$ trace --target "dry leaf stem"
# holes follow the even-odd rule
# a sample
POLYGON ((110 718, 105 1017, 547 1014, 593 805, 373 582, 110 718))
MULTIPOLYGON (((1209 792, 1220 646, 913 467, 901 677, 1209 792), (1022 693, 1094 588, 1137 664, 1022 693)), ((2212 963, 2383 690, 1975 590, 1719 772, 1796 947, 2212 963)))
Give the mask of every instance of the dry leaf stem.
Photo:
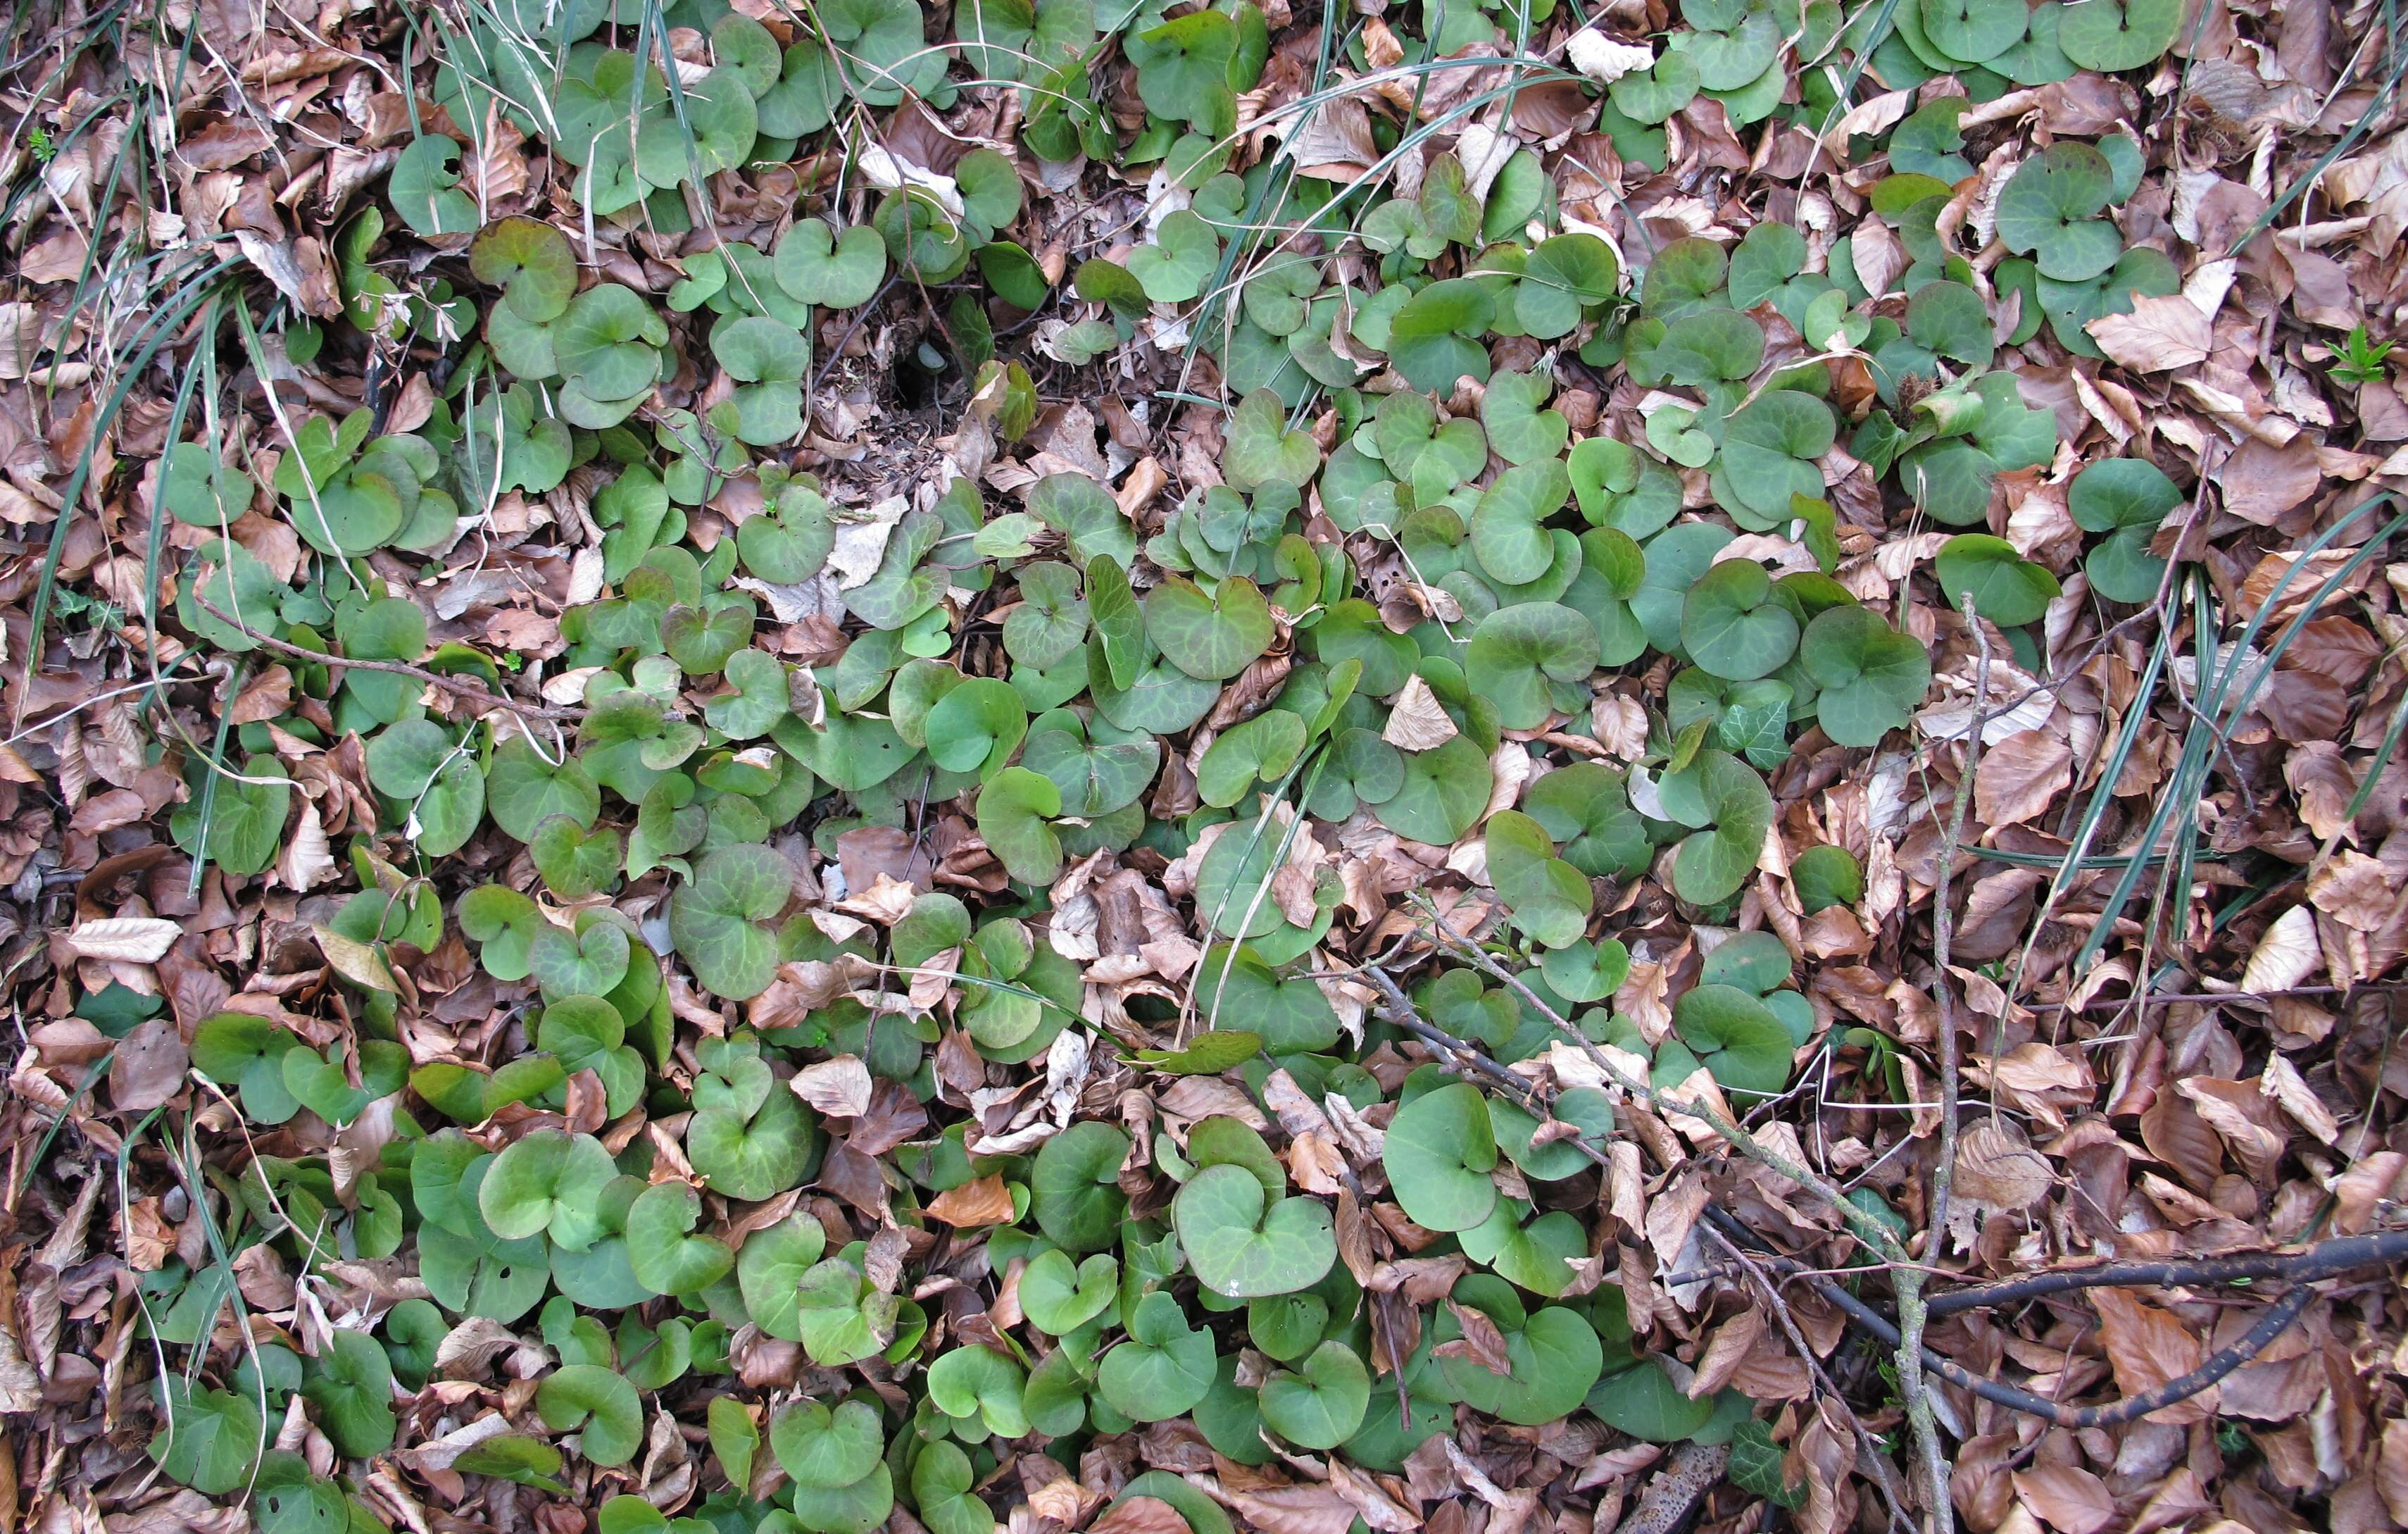
MULTIPOLYGON (((1991 665, 1990 646, 1971 592, 1963 593, 1963 617, 1978 651, 1973 710, 1966 732, 1962 768, 1952 796, 1950 818, 1939 853, 1933 897, 1934 970, 1932 988, 1938 1003, 1939 1140, 1930 1183, 1924 1258, 1935 1262, 1944 1242, 1956 1153, 1961 1065, 1955 990, 1950 980, 1954 930, 1950 883, 1977 777, 1991 665)), ((1901 1397, 1920 1451, 1928 1518, 1937 1534, 1947 1534, 1953 1527, 1953 1504, 1949 1493, 1950 1467, 1922 1370, 1923 1340, 1928 1315, 1924 1291, 1925 1274, 1918 1269, 1900 1269, 1892 1273, 1899 1318, 1897 1357, 1901 1397)))

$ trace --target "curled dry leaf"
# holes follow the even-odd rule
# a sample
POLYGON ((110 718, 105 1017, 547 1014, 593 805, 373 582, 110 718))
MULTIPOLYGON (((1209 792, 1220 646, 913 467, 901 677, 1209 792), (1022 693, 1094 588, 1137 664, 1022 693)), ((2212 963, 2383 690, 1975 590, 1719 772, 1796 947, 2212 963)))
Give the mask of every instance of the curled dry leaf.
POLYGON ((1383 738, 1401 751, 1425 751, 1434 749, 1455 738, 1459 731, 1422 678, 1417 675, 1409 678, 1398 697, 1381 734, 1383 738))
POLYGON ((2056 1184, 2055 1173, 2046 1157, 2034 1151, 2016 1129, 2006 1123, 1985 1119, 1968 1127, 1958 1138, 1953 1186, 1958 1197, 2009 1212, 2027 1209, 2043 1199, 2056 1184))
POLYGON ((2318 970, 2322 961, 2312 909, 2294 905, 2273 921, 2250 954, 2240 981, 2240 989, 2253 993, 2279 992, 2302 983, 2318 970))

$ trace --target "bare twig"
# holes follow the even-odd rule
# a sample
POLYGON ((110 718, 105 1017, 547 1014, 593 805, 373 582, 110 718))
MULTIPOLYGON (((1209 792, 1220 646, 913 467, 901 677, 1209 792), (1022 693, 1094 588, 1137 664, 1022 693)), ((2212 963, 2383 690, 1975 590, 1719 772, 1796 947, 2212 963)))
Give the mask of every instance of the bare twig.
MULTIPOLYGON (((1947 1225, 1956 1148, 1960 1076, 1960 1054, 1955 995, 1949 972, 1954 943, 1950 882, 1977 775, 1983 728, 1978 716, 1986 703, 1992 655, 1971 592, 1962 594, 1963 615, 1978 650, 1975 720, 1967 729, 1962 767, 1952 798, 1950 819, 1939 854, 1933 899, 1934 940, 1933 993, 1938 1003, 1939 1140, 1931 1178, 1925 1254, 1927 1262, 1938 1258, 1947 1225)), ((1928 1524, 1936 1534, 1951 1534, 1954 1507, 1949 1493, 1950 1467, 1922 1374, 1923 1336, 1928 1315, 1920 1269, 1903 1269, 1893 1275, 1899 1321, 1897 1358, 1902 1401, 1918 1448, 1928 1524)))
POLYGON ((215 606, 196 587, 191 592, 195 602, 206 611, 269 651, 326 667, 380 672, 410 678, 477 703, 500 706, 526 717, 567 721, 584 718, 587 710, 529 703, 489 688, 404 663, 351 659, 324 653, 260 633, 215 606))
MULTIPOLYGON (((2083 1428, 2123 1425, 2201 1393, 2250 1360, 2298 1320, 2314 1296, 2312 1285, 2301 1282, 2271 1307, 2247 1334, 2192 1371, 2151 1391, 2098 1406, 2076 1407, 1974 1374, 1926 1346, 1921 1350, 1920 1364, 1981 1399, 2064 1426, 2083 1428)), ((1840 1310, 1856 1327, 1895 1347, 1900 1339, 1898 1326, 1836 1282, 1817 1275, 1800 1275, 1821 1297, 1840 1310)), ((1736 1241, 1762 1245, 1761 1239, 1724 1211, 1709 1204, 1704 1215, 1736 1241)), ((1777 1269, 1793 1266, 1785 1259, 1768 1254, 1765 1259, 1777 1269)))

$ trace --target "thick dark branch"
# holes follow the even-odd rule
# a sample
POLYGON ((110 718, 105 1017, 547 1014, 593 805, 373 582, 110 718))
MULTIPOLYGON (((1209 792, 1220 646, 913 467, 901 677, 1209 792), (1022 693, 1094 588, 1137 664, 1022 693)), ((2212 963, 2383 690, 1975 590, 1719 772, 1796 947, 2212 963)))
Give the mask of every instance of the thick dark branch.
POLYGON ((1730 1455, 1729 1446, 1685 1443, 1675 1450, 1663 1469, 1651 1480, 1637 1503, 1616 1527, 1614 1534, 1674 1534, 1690 1525, 1703 1498, 1724 1480, 1730 1455))
POLYGON ((1929 1300, 1929 1312, 1936 1316, 2002 1306, 2056 1294, 2100 1286, 2164 1287, 2276 1279, 2302 1283, 2366 1268, 2408 1260, 2408 1230, 2329 1239, 2295 1253, 2258 1252, 2202 1258, 2135 1260, 2046 1271, 2000 1283, 1956 1288, 1929 1300))

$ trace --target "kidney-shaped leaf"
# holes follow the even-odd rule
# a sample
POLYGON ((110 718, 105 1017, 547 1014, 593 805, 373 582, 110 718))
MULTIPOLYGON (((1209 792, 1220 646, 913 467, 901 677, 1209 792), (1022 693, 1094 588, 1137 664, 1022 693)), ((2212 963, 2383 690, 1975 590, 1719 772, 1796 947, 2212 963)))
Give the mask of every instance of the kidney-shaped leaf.
POLYGON ((793 891, 793 868, 778 852, 757 843, 740 843, 721 848, 706 855, 695 867, 694 880, 670 896, 669 924, 671 941, 693 968, 697 981, 710 994, 735 1000, 749 999, 769 987, 778 961, 777 940, 767 923, 783 910, 793 891))
POLYGON ((1327 1273, 1336 1257, 1336 1243, 1329 1209, 1306 1197, 1267 1199, 1262 1183, 1243 1168, 1225 1164, 1206 1168, 1190 1179, 1173 1202, 1173 1220, 1190 1265, 1206 1286, 1228 1297, 1252 1297, 1292 1293, 1311 1286, 1327 1273))
POLYGON ((1458 1082, 1422 1095, 1399 1108, 1387 1131, 1382 1158, 1398 1203, 1415 1223, 1434 1231, 1461 1231, 1481 1224, 1494 1208, 1498 1191, 1487 1175, 1497 1163, 1498 1150, 1484 1097, 1470 1084, 1458 1082))

